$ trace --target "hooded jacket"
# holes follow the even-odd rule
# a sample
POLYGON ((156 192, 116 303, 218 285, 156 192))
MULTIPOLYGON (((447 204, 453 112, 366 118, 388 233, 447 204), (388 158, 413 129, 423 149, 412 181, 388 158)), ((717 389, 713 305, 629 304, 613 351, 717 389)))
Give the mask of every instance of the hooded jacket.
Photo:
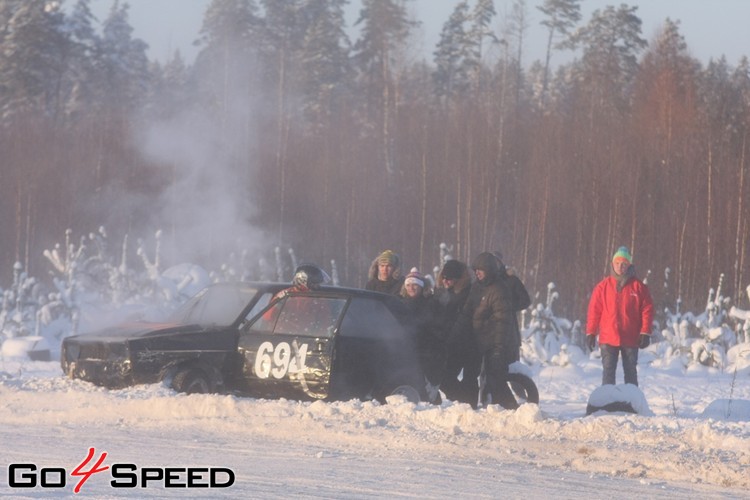
POLYGON ((503 267, 502 273, 495 256, 489 253, 481 253, 473 263, 474 269, 481 269, 485 271, 484 279, 475 283, 472 288, 468 301, 474 309, 471 318, 477 341, 481 350, 497 349, 507 354, 509 361, 519 350, 519 338, 513 289, 508 276, 503 267))
POLYGON ((387 281, 381 281, 378 277, 378 257, 372 261, 372 262, 368 272, 368 280, 365 286, 365 289, 398 296, 400 293, 405 279, 401 274, 400 263, 397 259, 392 276, 387 281))
POLYGON ((466 264, 459 263, 460 277, 456 280, 451 288, 446 288, 443 282, 443 269, 438 273, 437 286, 434 295, 438 308, 436 323, 446 331, 446 341, 453 344, 472 340, 470 323, 461 323, 459 319, 470 292, 471 286, 471 279, 466 264))
POLYGON ((650 334, 653 317, 653 304, 649 289, 642 281, 636 278, 634 268, 631 264, 621 285, 616 276, 610 275, 598 283, 594 289, 589 303, 587 317, 587 335, 599 335, 599 343, 619 347, 638 347, 640 333, 650 334))

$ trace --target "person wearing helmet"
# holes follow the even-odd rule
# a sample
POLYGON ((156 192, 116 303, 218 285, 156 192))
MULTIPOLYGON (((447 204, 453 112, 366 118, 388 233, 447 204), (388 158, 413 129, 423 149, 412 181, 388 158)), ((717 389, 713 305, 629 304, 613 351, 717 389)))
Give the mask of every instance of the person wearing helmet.
POLYGON ((318 290, 321 286, 331 281, 327 273, 317 265, 309 263, 300 264, 297 268, 296 268, 291 281, 292 286, 280 291, 274 296, 274 300, 281 298, 291 293, 304 292, 311 290, 318 290))
POLYGON ((296 269, 292 281, 292 287, 286 290, 298 291, 317 290, 321 286, 331 281, 326 272, 316 265, 312 264, 301 264, 296 269))
MULTIPOLYGON (((291 283, 293 285, 276 293, 271 302, 276 302, 291 294, 306 292, 312 290, 319 290, 321 286, 328 283, 330 279, 326 272, 317 265, 308 263, 300 265, 296 268, 291 283)), ((277 306, 269 309, 263 314, 263 320, 273 323, 280 310, 277 306)))

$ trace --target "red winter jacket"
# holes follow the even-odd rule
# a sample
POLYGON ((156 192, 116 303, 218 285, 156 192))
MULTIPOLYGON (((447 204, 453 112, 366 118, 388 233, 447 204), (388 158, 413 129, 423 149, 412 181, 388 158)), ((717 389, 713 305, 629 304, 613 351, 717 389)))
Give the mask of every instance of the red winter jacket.
POLYGON ((634 276, 629 278, 621 290, 617 291, 617 282, 614 277, 608 276, 598 283, 594 289, 589 304, 587 318, 587 334, 592 335, 599 334, 599 343, 615 346, 630 347, 638 347, 640 333, 650 334, 653 317, 653 303, 648 287, 634 276))

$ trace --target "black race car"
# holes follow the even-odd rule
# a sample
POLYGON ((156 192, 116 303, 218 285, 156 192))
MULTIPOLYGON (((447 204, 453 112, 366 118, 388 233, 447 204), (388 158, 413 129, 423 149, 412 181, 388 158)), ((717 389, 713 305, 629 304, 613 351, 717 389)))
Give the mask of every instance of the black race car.
POLYGON ((273 297, 290 285, 269 283, 222 283, 207 287, 186 303, 165 323, 136 323, 117 326, 97 333, 72 336, 62 341, 61 362, 63 372, 73 378, 112 388, 166 381, 177 391, 189 393, 226 392, 256 397, 313 400, 384 399, 391 394, 403 394, 411 401, 425 400, 428 392, 415 347, 415 336, 408 326, 408 312, 396 297, 370 291, 337 287, 323 287, 319 290, 273 297))

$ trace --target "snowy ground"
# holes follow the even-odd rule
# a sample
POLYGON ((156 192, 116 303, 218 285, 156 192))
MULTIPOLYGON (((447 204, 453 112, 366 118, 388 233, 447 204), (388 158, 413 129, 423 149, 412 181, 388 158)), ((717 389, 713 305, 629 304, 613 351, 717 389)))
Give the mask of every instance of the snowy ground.
MULTIPOLYGON (((640 366, 640 381, 652 415, 606 414, 584 415, 589 395, 600 384, 600 362, 594 359, 569 367, 546 367, 534 375, 541 394, 541 405, 524 405, 515 412, 492 408, 475 411, 464 405, 447 402, 440 407, 396 401, 386 405, 357 401, 336 403, 259 400, 221 395, 179 395, 159 384, 112 391, 64 378, 57 362, 34 362, 0 358, 0 455, 0 496, 19 498, 50 497, 201 497, 276 498, 283 496, 330 498, 441 498, 457 495, 464 497, 551 498, 750 498, 750 381, 746 373, 737 377, 700 369, 687 372, 640 366), (39 469, 63 468, 69 475, 86 457, 91 447, 96 451, 86 470, 106 451, 102 466, 131 462, 140 468, 179 467, 228 467, 236 475, 232 487, 209 489, 163 488, 163 481, 152 481, 147 488, 113 489, 109 470, 92 476, 73 494, 78 478, 68 475, 65 488, 10 488, 9 464, 34 463, 39 469)), ((62 473, 45 477, 51 485, 59 484, 62 473)), ((183 472, 174 482, 184 484, 187 478, 183 472)))

